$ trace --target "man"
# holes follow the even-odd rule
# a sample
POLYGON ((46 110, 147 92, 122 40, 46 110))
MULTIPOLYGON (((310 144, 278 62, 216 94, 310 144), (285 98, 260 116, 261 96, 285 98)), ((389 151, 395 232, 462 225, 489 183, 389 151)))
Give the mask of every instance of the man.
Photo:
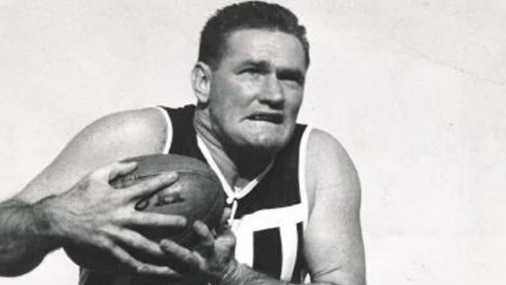
POLYGON ((299 25, 296 16, 281 6, 259 2, 246 2, 223 8, 208 21, 202 33, 198 60, 192 72, 192 85, 198 104, 178 109, 153 108, 116 113, 98 120, 86 128, 74 138, 51 164, 14 198, 2 204, 0 210, 0 274, 14 276, 26 273, 37 266, 48 252, 60 247, 77 246, 101 249, 115 258, 118 266, 111 272, 99 272, 82 269, 81 284, 169 284, 173 282, 224 284, 272 284, 301 283, 307 270, 313 283, 355 285, 365 284, 365 267, 359 215, 360 189, 356 172, 346 152, 334 138, 325 132, 295 123, 303 97, 305 78, 309 63, 309 50, 304 27, 299 25), (178 177, 173 173, 168 173, 131 187, 126 191, 115 191, 108 183, 113 179, 135 170, 136 164, 116 162, 126 158, 147 154, 168 152, 193 156, 207 162, 221 179, 231 209, 225 213, 231 222, 231 228, 224 225, 215 233, 199 222, 187 226, 184 217, 162 215, 135 211, 133 206, 138 199, 174 182, 178 177), (132 229, 137 226, 181 228, 191 226, 200 238, 199 244, 192 250, 181 247, 169 240, 154 243, 132 229), (150 264, 136 258, 135 251, 167 260, 167 266, 150 264))

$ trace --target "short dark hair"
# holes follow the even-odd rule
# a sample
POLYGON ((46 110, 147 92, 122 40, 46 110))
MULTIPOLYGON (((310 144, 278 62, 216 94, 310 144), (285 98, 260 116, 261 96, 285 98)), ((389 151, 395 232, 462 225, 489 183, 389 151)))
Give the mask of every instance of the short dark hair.
POLYGON ((227 6, 219 10, 208 20, 201 33, 198 60, 207 64, 214 69, 218 68, 221 60, 226 48, 226 42, 230 34, 235 31, 246 29, 264 29, 284 32, 295 36, 302 44, 304 51, 306 66, 308 67, 310 62, 309 51, 309 44, 306 37, 306 30, 304 26, 299 24, 297 16, 288 9, 277 4, 268 3, 259 1, 250 1, 227 6))

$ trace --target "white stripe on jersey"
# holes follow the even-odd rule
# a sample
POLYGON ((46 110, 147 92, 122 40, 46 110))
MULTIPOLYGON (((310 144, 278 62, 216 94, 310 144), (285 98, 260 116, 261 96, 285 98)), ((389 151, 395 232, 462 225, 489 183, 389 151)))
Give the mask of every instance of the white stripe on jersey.
POLYGON ((312 130, 311 126, 307 126, 302 136, 300 145, 299 154, 299 167, 298 172, 299 185, 301 204, 305 208, 304 212, 303 229, 305 229, 308 220, 309 212, 309 208, 307 196, 306 165, 308 142, 309 136, 312 130))
POLYGON ((283 280, 290 280, 292 276, 296 261, 297 257, 298 236, 297 233, 297 224, 292 225, 282 226, 280 229, 282 249, 282 263, 281 274, 280 278, 283 280))
POLYGON ((232 230, 235 227, 246 227, 252 231, 257 231, 279 227, 284 225, 295 224, 304 221, 305 217, 306 210, 304 209, 302 204, 295 204, 295 205, 271 209, 266 209, 260 210, 250 214, 244 215, 240 220, 234 220, 232 230))
POLYGON ((156 107, 154 108, 158 110, 162 113, 166 123, 166 138, 164 146, 162 152, 162 154, 168 154, 172 143, 173 135, 173 129, 172 122, 167 111, 160 107, 156 107))

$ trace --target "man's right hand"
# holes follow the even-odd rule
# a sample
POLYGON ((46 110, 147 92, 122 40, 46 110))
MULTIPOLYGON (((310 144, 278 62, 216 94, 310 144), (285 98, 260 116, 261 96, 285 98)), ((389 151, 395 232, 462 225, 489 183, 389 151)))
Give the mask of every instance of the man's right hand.
POLYGON ((161 189, 168 186, 177 180, 177 173, 165 173, 126 188, 116 189, 110 185, 110 181, 130 173, 136 169, 136 163, 115 163, 98 169, 89 174, 68 191, 56 196, 50 196, 33 206, 39 207, 48 223, 48 230, 55 240, 63 246, 97 249, 113 257, 117 263, 115 270, 145 275, 173 277, 174 273, 170 268, 145 263, 132 255, 132 251, 140 253, 144 256, 160 257, 165 256, 158 243, 150 240, 134 230, 132 228, 147 227, 161 227, 182 228, 186 226, 186 221, 184 217, 136 211, 133 206, 141 199, 150 196, 161 189))

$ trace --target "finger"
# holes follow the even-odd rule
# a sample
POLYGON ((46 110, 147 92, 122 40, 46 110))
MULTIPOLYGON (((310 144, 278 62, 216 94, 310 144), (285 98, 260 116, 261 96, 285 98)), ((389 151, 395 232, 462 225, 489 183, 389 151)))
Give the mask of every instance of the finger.
POLYGON ((209 229, 206 224, 201 221, 198 220, 194 222, 193 227, 194 230, 201 240, 203 242, 207 244, 212 244, 214 241, 214 237, 212 233, 209 229))
POLYGON ((137 232, 128 229, 123 228, 108 232, 109 236, 117 242, 128 247, 136 250, 146 255, 157 257, 163 257, 164 253, 160 247, 158 243, 150 240, 145 237, 137 232))
POLYGON ((197 256, 193 252, 186 248, 181 246, 174 242, 168 239, 160 240, 160 245, 161 249, 165 252, 166 256, 175 264, 173 265, 182 267, 182 270, 189 270, 193 268, 198 268, 199 264, 199 260, 197 256))
POLYGON ((220 242, 225 242, 223 243, 235 245, 236 242, 236 238, 233 232, 230 227, 226 227, 220 235, 220 242))
POLYGON ((159 280, 158 282, 162 284, 164 284, 160 282, 176 281, 180 280, 184 277, 176 271, 166 266, 157 266, 145 264, 141 268, 137 270, 137 273, 145 277, 150 277, 150 278, 155 280, 159 280))
POLYGON ((177 172, 163 172, 158 175, 151 178, 147 179, 132 186, 125 188, 123 192, 124 192, 131 201, 146 197, 151 195, 159 190, 169 186, 174 183, 177 179, 177 172))
POLYGON ((199 236, 200 242, 194 247, 194 251, 198 252, 201 255, 205 257, 209 257, 213 254, 214 250, 215 237, 214 236, 212 232, 207 226, 207 225, 200 221, 195 221, 193 228, 194 232, 199 236))
POLYGON ((136 170, 138 166, 137 162, 118 162, 120 163, 116 163, 117 167, 114 167, 110 173, 109 172, 108 181, 109 182, 119 177, 124 176, 131 173, 135 170, 136 170))
POLYGON ((146 275, 170 277, 175 277, 179 275, 178 273, 168 267, 164 266, 158 266, 150 264, 145 263, 138 260, 133 257, 125 250, 118 246, 114 246, 108 248, 110 252, 120 263, 120 267, 122 267, 129 271, 133 271, 141 275, 146 275))
POLYGON ((226 223, 228 223, 229 218, 230 219, 232 212, 231 208, 227 207, 225 207, 222 214, 221 221, 220 219, 221 224, 226 223))
POLYGON ((135 162, 124 163, 120 162, 116 162, 111 164, 107 165, 96 170, 90 174, 90 178, 94 179, 108 183, 112 180, 116 178, 130 173, 137 168, 137 163, 135 162))
POLYGON ((230 208, 226 207, 225 207, 219 224, 216 228, 217 233, 220 234, 224 231, 230 227, 230 218, 232 214, 232 210, 230 208))
POLYGON ((123 225, 135 226, 148 227, 171 227, 180 229, 186 227, 187 223, 187 219, 183 216, 175 215, 169 215, 156 213, 135 211, 135 212, 128 216, 124 215, 122 217, 123 220, 118 221, 123 225))

